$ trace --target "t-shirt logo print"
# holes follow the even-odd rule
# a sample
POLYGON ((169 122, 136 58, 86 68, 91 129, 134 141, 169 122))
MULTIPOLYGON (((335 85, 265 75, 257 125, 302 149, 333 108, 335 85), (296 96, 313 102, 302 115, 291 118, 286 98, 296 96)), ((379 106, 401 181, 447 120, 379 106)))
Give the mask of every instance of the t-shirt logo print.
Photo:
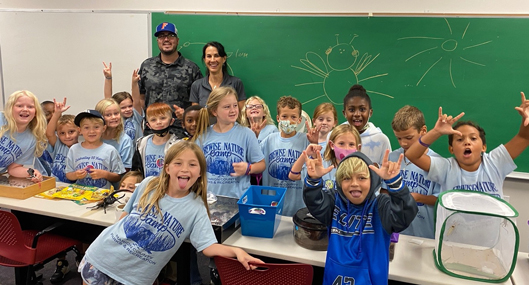
POLYGON ((233 163, 244 161, 244 149, 240 146, 236 144, 232 143, 224 142, 217 142, 205 145, 203 149, 206 157, 206 161, 208 166, 207 172, 211 174, 227 176, 235 172, 233 167, 233 163))
POLYGON ((139 212, 134 212, 129 215, 123 224, 123 228, 127 238, 135 242, 140 247, 150 254, 154 251, 165 251, 170 249, 175 245, 176 241, 175 235, 179 235, 183 231, 183 227, 173 216, 168 213, 165 213, 163 223, 158 215, 153 214, 153 211, 147 215, 142 216, 139 212), (177 225, 174 228, 169 225, 177 225))
POLYGON ((268 171, 270 176, 279 180, 289 180, 288 175, 292 166, 297 159, 301 154, 301 152, 296 150, 286 149, 279 149, 274 151, 269 154, 269 162, 268 171))

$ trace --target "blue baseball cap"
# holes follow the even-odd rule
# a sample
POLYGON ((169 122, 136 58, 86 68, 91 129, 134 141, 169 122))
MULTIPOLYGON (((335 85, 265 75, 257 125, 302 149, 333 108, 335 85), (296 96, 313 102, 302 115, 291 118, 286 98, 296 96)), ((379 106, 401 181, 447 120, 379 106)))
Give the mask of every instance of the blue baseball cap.
POLYGON ((79 127, 81 122, 84 118, 89 118, 89 117, 102 119, 105 126, 105 121, 103 117, 98 111, 92 109, 88 109, 78 114, 77 114, 74 120, 75 125, 79 127))
POLYGON ((176 35, 178 34, 178 32, 174 24, 172 23, 167 22, 163 22, 156 27, 156 31, 154 35, 156 38, 160 32, 168 32, 172 33, 176 35))

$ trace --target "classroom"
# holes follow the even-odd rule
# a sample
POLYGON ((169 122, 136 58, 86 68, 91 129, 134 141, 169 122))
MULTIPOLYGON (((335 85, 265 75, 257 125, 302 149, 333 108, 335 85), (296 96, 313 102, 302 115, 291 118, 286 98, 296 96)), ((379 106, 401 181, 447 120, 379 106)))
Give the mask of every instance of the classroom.
MULTIPOLYGON (((327 68, 327 75, 340 69, 325 60, 326 50, 344 43, 351 43, 367 61, 355 74, 356 82, 365 85, 376 107, 373 122, 387 133, 394 150, 399 146, 391 131, 391 119, 396 110, 406 104, 416 105, 425 113, 428 130, 434 127, 437 109, 441 104, 450 114, 465 111, 467 119, 475 119, 487 129, 488 151, 505 142, 517 132, 519 119, 514 107, 519 105, 519 92, 529 92, 529 73, 518 56, 525 53, 522 47, 527 45, 522 29, 529 26, 529 3, 512 0, 502 1, 380 1, 374 2, 337 0, 325 1, 277 1, 253 2, 237 0, 224 3, 199 0, 179 2, 164 0, 152 2, 140 1, 78 1, 56 0, 43 2, 8 0, 0 2, 0 111, 10 94, 19 89, 31 90, 41 101, 67 97, 72 115, 92 107, 103 97, 102 62, 112 62, 114 91, 129 90, 132 72, 147 58, 159 53, 152 33, 157 22, 172 21, 179 30, 179 51, 192 60, 204 71, 206 66, 201 61, 201 48, 206 41, 217 40, 225 46, 229 54, 230 72, 244 81, 247 97, 256 94, 270 101, 272 107, 280 96, 291 95, 300 99, 309 116, 318 104, 329 100, 336 105, 340 122, 345 121, 341 111, 343 94, 335 95, 325 89, 325 83, 313 84, 321 76, 316 69, 311 70, 306 64, 327 68), (433 39, 418 40, 413 37, 443 38, 432 45, 433 39), (244 31, 250 31, 248 37, 240 37, 244 31)), ((525 152, 514 161, 519 167, 505 179, 503 193, 519 214, 517 221, 520 238, 519 251, 529 252, 529 191, 529 152, 525 152)), ((434 145, 436 151, 446 158, 449 154, 445 138, 434 145)), ((275 108, 271 107, 272 118, 276 115, 275 108)))

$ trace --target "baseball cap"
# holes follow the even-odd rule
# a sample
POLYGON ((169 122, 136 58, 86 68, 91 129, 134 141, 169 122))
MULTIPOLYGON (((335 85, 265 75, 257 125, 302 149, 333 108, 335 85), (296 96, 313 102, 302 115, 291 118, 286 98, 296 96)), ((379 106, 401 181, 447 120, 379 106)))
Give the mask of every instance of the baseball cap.
POLYGON ((75 116, 74 122, 76 126, 80 127, 80 122, 85 118, 90 118, 88 117, 97 118, 103 120, 103 124, 105 124, 105 121, 103 117, 98 111, 91 109, 87 109, 87 110, 80 113, 75 116))
POLYGON ((156 27, 156 31, 154 35, 156 38, 158 35, 158 34, 165 31, 166 32, 170 32, 177 35, 178 33, 178 32, 174 24, 172 23, 167 22, 163 22, 156 27))

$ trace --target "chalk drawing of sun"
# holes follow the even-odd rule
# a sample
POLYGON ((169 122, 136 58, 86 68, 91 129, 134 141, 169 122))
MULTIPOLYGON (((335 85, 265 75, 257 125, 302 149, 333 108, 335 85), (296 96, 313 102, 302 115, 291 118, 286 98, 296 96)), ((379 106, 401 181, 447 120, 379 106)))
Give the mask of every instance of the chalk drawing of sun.
MULTIPOLYGON (((370 79, 388 75, 388 73, 380 74, 360 79, 360 74, 380 55, 371 56, 367 52, 360 56, 360 52, 352 45, 353 40, 359 36, 355 34, 349 43, 340 43, 339 38, 339 34, 336 34, 336 45, 329 47, 325 52, 325 56, 321 56, 315 52, 310 51, 305 54, 305 58, 299 60, 303 66, 290 65, 291 67, 305 71, 321 78, 323 81, 296 84, 295 86, 314 85, 322 85, 324 94, 312 98, 302 103, 307 103, 325 97, 333 103, 338 105, 342 105, 344 96, 352 85, 357 84, 370 79), (323 57, 327 58, 324 61, 323 57)), ((390 95, 370 90, 366 90, 371 94, 376 94, 392 98, 390 95)))
POLYGON ((431 41, 434 43, 432 47, 426 49, 418 52, 412 55, 405 60, 406 62, 430 51, 435 50, 440 48, 444 51, 443 55, 438 58, 435 58, 433 63, 425 71, 416 84, 417 87, 430 71, 444 59, 448 59, 450 80, 454 88, 456 87, 452 72, 452 64, 453 60, 461 60, 467 63, 485 67, 485 64, 470 60, 462 56, 456 55, 453 53, 457 50, 459 52, 464 53, 478 47, 491 43, 492 40, 485 41, 477 44, 468 45, 464 42, 472 41, 465 37, 470 25, 470 21, 467 25, 461 35, 461 39, 453 37, 453 32, 450 24, 448 20, 444 17, 450 36, 446 38, 423 36, 416 36, 399 38, 396 40, 410 40, 415 39, 431 41), (458 49, 460 45, 465 47, 463 47, 458 49))

